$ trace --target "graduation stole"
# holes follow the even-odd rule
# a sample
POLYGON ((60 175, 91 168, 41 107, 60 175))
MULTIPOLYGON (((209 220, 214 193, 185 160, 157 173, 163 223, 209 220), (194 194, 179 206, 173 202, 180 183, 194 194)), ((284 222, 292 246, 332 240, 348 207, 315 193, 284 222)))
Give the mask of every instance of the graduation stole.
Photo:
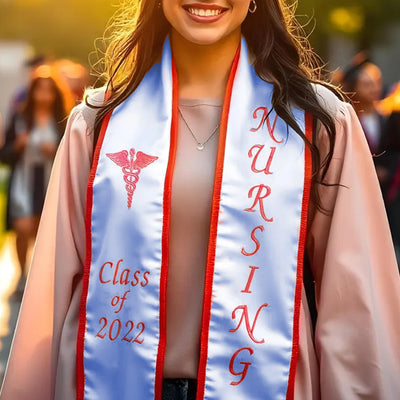
MULTIPOLYGON (((299 319, 302 284, 302 269, 311 174, 311 157, 302 138, 277 116, 271 105, 273 86, 258 77, 249 61, 246 43, 243 38, 231 69, 222 115, 214 187, 203 305, 197 399, 224 400, 293 399, 295 374, 299 343, 299 319)), ((166 344, 166 288, 168 269, 168 240, 171 188, 177 142, 178 84, 168 38, 165 43, 161 62, 154 65, 132 95, 105 118, 95 152, 87 192, 87 252, 84 274, 77 349, 77 398, 91 400, 161 400, 163 363, 166 344)), ((300 127, 311 138, 311 118, 302 111, 293 108, 293 113, 300 127)))

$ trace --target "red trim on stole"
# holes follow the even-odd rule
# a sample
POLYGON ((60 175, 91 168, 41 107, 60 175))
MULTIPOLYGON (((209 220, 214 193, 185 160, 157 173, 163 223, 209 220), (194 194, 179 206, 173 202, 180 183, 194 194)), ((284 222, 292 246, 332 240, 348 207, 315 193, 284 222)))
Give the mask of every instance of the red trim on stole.
MULTIPOLYGON (((77 343, 76 368, 76 378, 77 376, 76 392, 77 400, 83 400, 84 398, 85 379, 84 366, 84 344, 86 329, 86 310, 90 273, 90 269, 92 258, 92 218, 93 196, 93 185, 97 169, 101 149, 105 135, 112 112, 109 112, 104 118, 94 153, 92 165, 87 185, 86 204, 85 218, 86 240, 86 251, 84 268, 83 273, 83 284, 79 315, 79 322, 77 343)), ((109 96, 109 92, 106 92, 105 99, 106 101, 109 96)))
MULTIPOLYGON (((302 206, 300 232, 297 261, 298 259, 294 304, 293 334, 292 345, 292 354, 290 366, 286 400, 293 400, 294 398, 295 377, 299 352, 299 323, 301 302, 303 281, 303 268, 304 254, 306 242, 308 210, 310 195, 312 170, 311 153, 309 148, 305 144, 305 156, 304 179, 302 206)), ((312 115, 306 112, 305 117, 305 133, 310 142, 312 141, 313 119, 312 115)))
POLYGON ((164 186, 163 211, 162 246, 162 259, 160 283, 159 296, 159 341, 156 365, 155 382, 155 400, 161 400, 162 394, 162 389, 163 371, 166 343, 166 304, 167 284, 169 261, 169 237, 171 198, 171 193, 173 174, 175 163, 177 143, 178 117, 178 98, 179 94, 176 67, 172 60, 172 106, 171 133, 169 157, 164 186))
POLYGON ((210 229, 205 281, 202 320, 201 334, 200 355, 198 371, 198 386, 196 400, 202 400, 204 396, 208 350, 209 327, 211 316, 211 304, 215 259, 217 233, 220 205, 220 195, 222 182, 227 128, 231 97, 234 80, 239 62, 240 54, 240 46, 239 46, 233 61, 227 85, 221 118, 219 142, 214 182, 210 229))

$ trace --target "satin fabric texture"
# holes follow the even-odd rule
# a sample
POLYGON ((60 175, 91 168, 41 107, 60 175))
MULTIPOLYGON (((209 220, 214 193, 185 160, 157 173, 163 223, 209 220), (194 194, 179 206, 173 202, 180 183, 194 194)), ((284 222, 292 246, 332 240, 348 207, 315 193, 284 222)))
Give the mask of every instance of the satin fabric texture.
MULTIPOLYGON (((272 85, 261 80, 249 62, 244 38, 234 62, 227 91, 221 125, 219 158, 214 186, 213 204, 202 327, 198 398, 219 399, 264 399, 266 393, 272 398, 292 398, 297 357, 302 258, 305 244, 305 223, 307 190, 304 185, 306 156, 304 141, 271 111, 272 85)), ((158 398, 165 339, 165 276, 167 272, 167 242, 162 238, 168 232, 170 179, 173 172, 176 136, 176 107, 177 85, 168 39, 164 47, 161 63, 153 66, 135 92, 109 116, 104 123, 89 185, 88 198, 91 205, 91 221, 88 227, 91 255, 85 270, 81 321, 78 348, 78 382, 82 379, 82 386, 78 386, 78 398, 95 399, 99 397, 127 399, 133 394, 142 399, 158 398), (81 365, 79 351, 84 351, 81 365)), ((294 109, 293 113, 304 132, 306 128, 304 112, 294 109)))

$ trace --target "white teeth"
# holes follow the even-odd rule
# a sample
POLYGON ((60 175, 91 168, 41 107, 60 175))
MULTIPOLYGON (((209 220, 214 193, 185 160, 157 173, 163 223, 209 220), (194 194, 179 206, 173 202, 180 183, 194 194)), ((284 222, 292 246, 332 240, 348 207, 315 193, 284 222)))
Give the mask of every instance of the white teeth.
POLYGON ((216 16, 220 14, 221 14, 222 11, 220 10, 208 10, 202 9, 188 8, 188 10, 191 14, 204 17, 212 16, 216 16))

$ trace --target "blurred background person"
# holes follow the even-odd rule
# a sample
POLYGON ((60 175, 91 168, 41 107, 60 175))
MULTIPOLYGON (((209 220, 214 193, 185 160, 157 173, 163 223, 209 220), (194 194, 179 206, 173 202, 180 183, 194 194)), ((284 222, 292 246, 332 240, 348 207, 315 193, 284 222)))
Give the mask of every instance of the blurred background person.
MULTIPOLYGON (((16 114, 22 111, 27 98, 29 89, 29 85, 25 84, 17 89, 11 101, 10 109, 10 113, 11 117, 16 114)), ((24 66, 29 72, 29 81, 33 79, 35 72, 39 66, 46 64, 46 56, 42 54, 39 54, 29 58, 25 61, 24 66)))
MULTIPOLYGON (((25 83, 22 85, 18 86, 14 93, 9 102, 9 106, 5 113, 7 116, 2 118, 2 124, 0 124, 0 150, 4 145, 7 134, 6 130, 11 127, 15 125, 15 122, 18 115, 22 113, 28 95, 29 85, 25 83)), ((25 69, 28 76, 28 83, 33 79, 35 72, 39 66, 43 65, 46 61, 46 56, 39 54, 25 60, 23 65, 25 69)))
POLYGON ((332 76, 336 82, 340 80, 344 89, 350 97, 362 126, 373 157, 377 175, 380 183, 398 262, 400 261, 400 112, 400 107, 395 107, 396 101, 400 104, 400 85, 396 86, 393 92, 386 99, 381 100, 383 90, 381 69, 369 61, 365 53, 361 52, 353 58, 352 65, 343 72, 337 72, 332 76))
POLYGON ((342 82, 344 90, 350 95, 352 103, 363 127, 371 152, 374 156, 375 166, 385 204, 398 261, 400 260, 400 84, 395 85, 393 90, 385 99, 381 100, 383 91, 381 71, 378 66, 370 62, 364 53, 360 53, 353 60, 353 64, 342 75, 342 82))
POLYGON ((383 193, 386 205, 390 225, 397 255, 398 262, 400 259, 400 81, 394 87, 390 94, 380 102, 379 106, 383 114, 389 115, 386 125, 382 141, 382 148, 385 152, 382 158, 385 163, 385 167, 389 172, 385 189, 383 193))
MULTIPOLYGON (((384 118, 377 107, 377 103, 381 98, 383 89, 382 84, 382 75, 378 66, 372 63, 366 58, 359 59, 356 55, 354 62, 355 63, 344 72, 343 81, 343 89, 350 95, 353 106, 363 127, 366 137, 368 143, 372 154, 378 154, 380 148, 384 127, 384 118)), ((361 57, 365 57, 363 54, 361 57)))
POLYGON ((352 104, 362 125, 370 150, 374 157, 375 166, 377 174, 383 194, 386 191, 390 175, 390 171, 384 156, 385 151, 384 146, 385 129, 386 120, 378 106, 383 92, 382 77, 382 73, 378 66, 369 61, 364 52, 359 54, 354 57, 352 65, 345 70, 342 79, 343 90, 348 93, 351 99, 352 104))
POLYGON ((67 59, 55 60, 54 65, 62 75, 70 90, 73 98, 74 105, 79 104, 84 96, 85 88, 89 86, 90 82, 89 75, 87 68, 81 64, 77 62, 67 59))
POLYGON ((17 255, 21 270, 21 276, 17 291, 22 291, 25 283, 27 260, 27 254, 30 241, 36 236, 38 225, 53 161, 59 142, 65 129, 67 112, 69 112, 60 82, 54 68, 48 65, 41 65, 33 72, 26 99, 20 111, 16 113, 6 130, 5 143, 0 153, 1 161, 11 166, 11 175, 9 183, 7 211, 7 227, 15 230, 17 255))

